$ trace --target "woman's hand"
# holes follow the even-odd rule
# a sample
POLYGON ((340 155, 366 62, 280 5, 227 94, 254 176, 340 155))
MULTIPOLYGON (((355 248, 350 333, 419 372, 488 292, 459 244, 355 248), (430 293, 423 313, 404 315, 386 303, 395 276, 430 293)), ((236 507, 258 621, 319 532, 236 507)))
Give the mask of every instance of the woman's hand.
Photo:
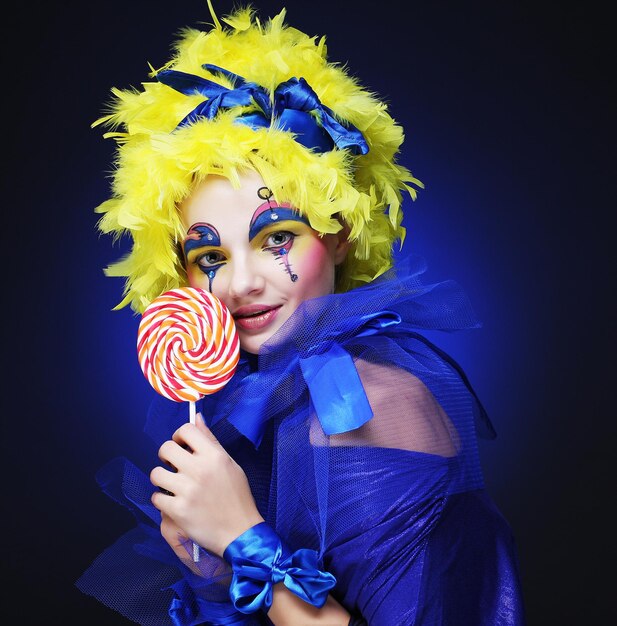
POLYGON ((202 575, 198 567, 197 563, 194 558, 193 542, 187 537, 185 532, 169 517, 163 512, 160 527, 160 531, 162 536, 172 549, 178 558, 197 575, 202 575))
POLYGON ((195 425, 187 423, 180 427, 174 434, 171 440, 165 442, 159 449, 159 457, 171 470, 158 466, 151 471, 150 478, 152 484, 170 493, 156 491, 152 496, 152 503, 163 515, 161 530, 163 536, 178 556, 186 558, 186 551, 178 534, 191 539, 202 547, 220 556, 230 542, 254 525, 265 520, 258 511, 244 471, 228 454, 204 423, 199 413, 195 425))

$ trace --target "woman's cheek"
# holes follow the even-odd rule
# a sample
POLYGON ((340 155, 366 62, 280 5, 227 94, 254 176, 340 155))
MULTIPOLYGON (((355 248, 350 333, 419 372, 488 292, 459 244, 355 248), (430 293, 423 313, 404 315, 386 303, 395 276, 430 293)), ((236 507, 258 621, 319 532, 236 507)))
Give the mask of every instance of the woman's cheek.
POLYGON ((325 295, 331 292, 334 272, 334 264, 327 246, 324 241, 316 237, 303 241, 297 241, 298 245, 293 247, 296 254, 291 257, 294 262, 294 270, 298 277, 300 284, 304 284, 309 288, 314 288, 315 292, 314 296, 325 295))
POLYGON ((205 278, 205 275, 201 271, 197 269, 193 266, 187 272, 187 277, 189 286, 193 288, 198 288, 202 287, 201 283, 199 279, 200 275, 205 278))

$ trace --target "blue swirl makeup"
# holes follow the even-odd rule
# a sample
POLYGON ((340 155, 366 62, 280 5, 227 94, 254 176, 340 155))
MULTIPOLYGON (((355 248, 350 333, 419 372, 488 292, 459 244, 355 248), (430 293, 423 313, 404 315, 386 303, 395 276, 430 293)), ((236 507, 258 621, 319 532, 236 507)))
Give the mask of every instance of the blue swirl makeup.
POLYGON ((212 283, 217 271, 224 265, 225 259, 220 260, 223 254, 215 250, 206 250, 202 253, 198 252, 203 248, 208 247, 220 247, 221 243, 220 236, 215 227, 206 223, 195 223, 189 229, 183 243, 183 247, 186 263, 195 263, 203 273, 207 275, 209 283, 209 291, 212 292, 212 283), (192 259, 189 259, 189 255, 194 252, 192 259))
MULTIPOLYGON (((272 193, 267 187, 261 187, 258 191, 258 197, 268 200, 260 205, 253 214, 249 228, 249 242, 261 233, 264 229, 280 222, 299 222, 310 226, 308 220, 288 204, 277 204, 271 201, 272 193)), ((288 256, 296 236, 292 233, 282 229, 272 233, 268 238, 274 240, 279 237, 281 243, 274 243, 266 247, 278 260, 289 276, 291 281, 295 282, 299 276, 292 270, 288 256)))

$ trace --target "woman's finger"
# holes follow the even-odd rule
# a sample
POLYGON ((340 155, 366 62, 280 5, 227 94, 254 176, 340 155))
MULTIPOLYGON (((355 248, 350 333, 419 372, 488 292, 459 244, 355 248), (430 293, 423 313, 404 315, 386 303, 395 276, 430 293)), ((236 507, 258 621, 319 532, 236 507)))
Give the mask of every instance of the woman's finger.
POLYGON ((202 414, 200 412, 196 414, 196 418, 195 422, 200 432, 207 436, 213 443, 220 445, 217 438, 215 436, 207 426, 204 419, 202 414))
POLYGON ((176 441, 168 440, 163 443, 159 448, 158 455, 160 459, 175 471, 183 469, 189 461, 191 456, 191 451, 187 450, 176 441))
POLYGON ((172 438, 178 445, 187 447, 194 452, 201 450, 206 451, 210 451, 214 448, 218 451, 224 450, 216 438, 203 422, 200 425, 187 423, 183 425, 175 431, 172 438))
POLYGON ((157 466, 150 471, 150 482, 155 486, 162 490, 161 494, 167 497, 175 495, 178 488, 179 478, 175 472, 171 472, 160 466, 157 466))

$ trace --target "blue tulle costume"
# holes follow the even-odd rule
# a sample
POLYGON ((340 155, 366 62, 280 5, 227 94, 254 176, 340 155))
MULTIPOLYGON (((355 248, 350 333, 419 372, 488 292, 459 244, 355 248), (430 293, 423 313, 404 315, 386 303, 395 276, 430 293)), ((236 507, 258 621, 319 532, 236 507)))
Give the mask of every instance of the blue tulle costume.
MULTIPOLYGON (((484 490, 476 436, 494 437, 492 426, 460 366, 423 336, 422 331, 467 329, 479 326, 464 292, 452 281, 424 285, 419 278, 425 268, 421 260, 413 260, 413 267, 397 267, 366 286, 305 302, 256 356, 243 354, 235 375, 225 389, 203 399, 198 407, 214 434, 246 473, 260 513, 290 547, 315 549, 321 561, 321 568, 337 577, 331 593, 352 614, 351 625, 390 626, 521 626, 525 624, 516 548, 509 526, 484 490)), ((272 624, 263 612, 246 615, 235 610, 229 599, 230 567, 223 559, 201 549, 198 576, 171 551, 158 532, 159 513, 150 503, 151 485, 146 474, 125 459, 115 459, 97 477, 105 492, 134 511, 139 524, 101 554, 77 582, 78 587, 135 622, 146 625, 241 624, 246 626, 272 624)), ((187 406, 156 397, 145 428, 158 446, 187 419, 187 406)))

